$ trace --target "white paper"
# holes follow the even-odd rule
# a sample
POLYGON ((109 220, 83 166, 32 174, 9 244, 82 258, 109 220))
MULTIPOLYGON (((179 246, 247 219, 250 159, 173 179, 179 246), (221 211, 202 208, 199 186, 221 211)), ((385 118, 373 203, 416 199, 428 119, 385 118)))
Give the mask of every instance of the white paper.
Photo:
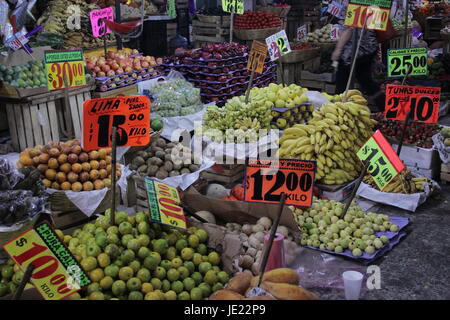
MULTIPOLYGON (((169 117, 161 117, 163 124, 163 130, 161 136, 171 141, 177 142, 180 135, 180 128, 183 132, 185 130, 189 132, 194 130, 194 126, 195 122, 202 122, 204 113, 205 113, 208 106, 213 104, 207 104, 198 112, 193 114, 181 116, 169 117), (174 132, 178 133, 174 137, 174 132)), ((156 116, 158 116, 156 112, 156 116)))
POLYGON ((313 103, 311 104, 315 107, 313 108, 319 109, 324 103, 328 103, 330 102, 324 95, 317 91, 306 91, 305 94, 308 98, 308 102, 313 103))
POLYGON ((443 163, 445 164, 449 164, 450 162, 450 146, 445 146, 444 142, 444 138, 440 132, 432 137, 432 139, 434 143, 434 147, 438 152, 443 163))

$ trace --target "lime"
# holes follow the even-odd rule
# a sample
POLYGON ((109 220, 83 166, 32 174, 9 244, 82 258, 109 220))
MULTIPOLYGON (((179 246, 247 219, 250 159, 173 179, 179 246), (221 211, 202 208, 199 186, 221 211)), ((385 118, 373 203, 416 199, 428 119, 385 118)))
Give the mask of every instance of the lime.
POLYGON ((178 280, 174 282, 173 282, 171 286, 171 289, 177 293, 181 293, 183 291, 184 287, 182 282, 178 280))
POLYGON ((170 233, 166 235, 165 238, 167 241, 169 246, 174 246, 176 244, 177 240, 177 236, 173 233, 170 233))
POLYGON ((144 300, 161 300, 159 294, 155 292, 149 292, 145 295, 144 300))
POLYGON ((198 289, 199 287, 202 291, 204 297, 209 297, 211 295, 212 291, 211 286, 208 284, 204 282, 202 282, 202 284, 201 282, 199 286, 198 284, 198 289))
POLYGON ((137 273, 137 277, 143 282, 147 282, 150 281, 151 277, 151 274, 149 270, 145 268, 141 268, 137 273))
POLYGON ((197 286, 201 283, 202 283, 203 279, 203 276, 198 272, 194 272, 190 277, 194 280, 197 286))
POLYGON ((144 221, 140 222, 139 222, 137 226, 137 229, 140 234, 148 234, 150 230, 150 226, 148 222, 144 221))
POLYGON ((185 290, 190 291, 196 286, 196 285, 195 281, 191 278, 188 277, 183 280, 183 283, 185 290))
POLYGON ((152 292, 153 291, 153 287, 151 283, 145 282, 143 284, 142 282, 141 291, 142 293, 147 294, 148 292, 152 292))
POLYGON ((211 263, 207 262, 202 262, 201 264, 200 262, 198 269, 201 274, 206 274, 210 269, 211 271, 212 267, 211 263))
POLYGON ((161 255, 157 252, 153 252, 149 255, 155 257, 156 261, 157 259, 157 264, 159 265, 161 261, 161 255))
POLYGON ((100 280, 100 286, 103 290, 107 290, 111 288, 114 282, 113 278, 109 276, 105 276, 104 278, 100 280))
POLYGON ((188 244, 186 240, 184 239, 180 239, 176 242, 175 246, 178 251, 180 251, 188 246, 188 244))
POLYGON ((163 291, 159 290, 158 290, 153 291, 157 294, 158 294, 159 298, 159 300, 165 300, 165 296, 163 291))
POLYGON ((202 243, 201 242, 197 248, 197 252, 202 255, 206 255, 207 253, 207 246, 204 244, 202 243))
POLYGON ((178 300, 189 300, 191 299, 190 294, 186 291, 182 291, 182 292, 178 294, 178 300))
POLYGON ((195 235, 200 239, 198 240, 202 243, 206 242, 208 234, 207 233, 204 229, 200 229, 196 230, 195 235))
POLYGON ((211 264, 216 266, 219 265, 220 261, 220 257, 218 253, 216 252, 210 252, 208 256, 208 260, 211 264))
POLYGON ((212 288, 212 291, 215 292, 219 290, 221 290, 225 287, 224 286, 222 283, 218 282, 214 284, 212 288))
POLYGON ((183 260, 182 260, 179 258, 174 258, 171 260, 171 264, 173 268, 178 268, 183 264, 183 260))
POLYGON ((124 267, 120 268, 119 273, 119 278, 124 281, 128 281, 129 279, 133 277, 134 273, 133 269, 132 268, 127 266, 128 267, 124 267))
MULTIPOLYGON (((127 221, 128 215, 126 212, 122 211, 117 211, 119 212, 115 212, 114 217, 114 221, 116 225, 120 225, 123 222, 127 221)), ((105 217, 106 215, 109 219, 110 217, 110 212, 109 214, 105 212, 105 217)))
POLYGON ((137 239, 130 239, 127 244, 127 248, 136 252, 140 249, 141 245, 139 240, 137 239))
POLYGON ((165 279, 162 282, 161 290, 165 293, 166 292, 170 290, 171 288, 171 282, 169 280, 165 279))
POLYGON ((172 266, 171 261, 167 260, 162 260, 160 264, 160 266, 167 270, 169 270, 172 266))
POLYGON ((18 272, 15 272, 12 278, 12 280, 15 284, 19 285, 22 281, 24 274, 25 273, 20 270, 16 271, 18 272))
POLYGON ((165 269, 161 267, 157 267, 153 274, 153 276, 162 280, 163 279, 165 279, 166 275, 166 269, 165 269))
POLYGON ((96 282, 94 282, 89 285, 88 285, 87 289, 87 293, 88 295, 92 293, 93 292, 99 291, 100 289, 100 284, 96 282))
POLYGON ((89 272, 90 279, 94 282, 100 282, 100 281, 104 276, 104 274, 103 269, 99 268, 97 268, 89 272))
POLYGON ((151 252, 148 248, 144 247, 140 247, 138 251, 138 254, 137 254, 139 258, 144 259, 149 256, 151 252))
POLYGON ((190 292, 190 295, 192 300, 202 300, 203 298, 203 292, 200 288, 196 287, 197 288, 193 288, 190 292))
POLYGON ((106 231, 108 235, 115 234, 116 236, 119 232, 118 227, 116 226, 110 226, 106 231))
POLYGON ((140 270, 141 266, 141 263, 137 260, 132 261, 129 265, 129 268, 130 266, 133 270, 135 274, 136 273, 140 270))
POLYGON ((165 300, 177 300, 177 293, 175 291, 171 290, 170 290, 165 293, 165 300))
POLYGON ((148 247, 148 246, 150 242, 150 237, 148 235, 144 234, 140 234, 137 239, 138 239, 142 247, 148 247))
POLYGON ((153 245, 153 249, 154 251, 159 253, 160 254, 165 254, 168 248, 168 245, 167 240, 163 239, 159 239, 155 241, 153 245))
POLYGON ((189 277, 190 273, 188 269, 184 266, 182 266, 178 268, 179 274, 180 272, 180 277, 182 280, 188 277, 189 277))
POLYGON ((202 261, 204 262, 208 262, 209 261, 208 256, 204 255, 202 257, 202 261))
POLYGON ((165 256, 167 260, 173 260, 177 255, 177 251, 175 247, 169 247, 167 251, 165 256))
POLYGON ((141 288, 142 283, 140 279, 136 277, 131 277, 127 282, 127 289, 130 291, 139 291, 141 288))
POLYGON ((0 297, 2 297, 6 295, 7 293, 8 295, 8 290, 9 290, 7 285, 4 283, 0 283, 0 297))
POLYGON ((195 248, 197 248, 199 244, 200 240, 199 242, 199 237, 196 235, 190 235, 188 238, 188 242, 190 247, 195 248))
POLYGON ((140 212, 136 213, 135 217, 136 223, 139 223, 147 220, 147 215, 143 212, 140 212))
POLYGON ((107 267, 110 263, 110 258, 107 253, 102 253, 97 256, 98 265, 103 268, 107 267))
POLYGON ((159 264, 158 259, 151 255, 144 259, 144 266, 151 271, 157 270, 156 269, 159 264))
POLYGON ((221 269, 217 266, 213 266, 212 269, 214 271, 217 273, 221 271, 221 269))
POLYGON ((119 233, 123 235, 131 234, 133 229, 132 224, 127 221, 123 221, 125 222, 120 223, 119 228, 119 233))
POLYGON ((102 292, 96 291, 90 294, 88 299, 91 300, 105 300, 104 294, 102 292))
POLYGON ((209 284, 212 285, 214 285, 218 280, 217 273, 215 272, 216 271, 210 270, 209 271, 208 270, 204 276, 204 281, 209 284))
MULTIPOLYGON (((191 261, 185 261, 183 264, 183 266, 187 268, 190 274, 194 273, 195 269, 195 266, 193 262, 191 261)), ((172 263, 173 265, 173 262, 172 263)))
POLYGON ((193 258, 194 254, 194 249, 190 248, 185 248, 181 250, 181 258, 185 261, 191 260, 193 258))
POLYGON ((177 270, 173 268, 172 268, 167 271, 167 279, 172 282, 178 280, 180 276, 180 272, 177 270))
POLYGON ((225 285, 228 281, 229 280, 229 276, 225 271, 221 271, 217 273, 217 276, 220 282, 225 285))
POLYGON ((131 292, 130 292, 128 296, 128 300, 142 300, 144 299, 144 295, 141 292, 137 291, 133 291, 131 292))
POLYGON ((88 256, 93 257, 97 257, 102 251, 100 247, 94 242, 93 244, 88 245, 86 251, 88 256))
MULTIPOLYGON (((86 257, 81 260, 81 265, 84 270, 88 272, 94 270, 97 266, 97 259, 93 257, 86 257)), ((4 278, 8 278, 3 276, 3 272, 2 271, 2 275, 4 278)), ((11 269, 12 271, 12 266, 11 269)))
MULTIPOLYGON (((77 292, 74 293, 69 296, 69 300, 80 300, 81 298, 80 294, 77 292)), ((0 296, 1 298, 1 293, 0 296)), ((0 285, 1 287, 1 283, 0 285)))
POLYGON ((160 279, 158 278, 152 278, 150 282, 153 287, 154 290, 157 290, 161 289, 162 283, 160 279))
POLYGON ((106 253, 109 257, 113 258, 117 258, 120 254, 120 250, 118 246, 115 244, 108 244, 105 248, 104 253, 106 253))
POLYGON ((122 259, 123 263, 127 264, 131 262, 135 259, 135 254, 133 250, 127 249, 126 250, 122 252, 121 257, 121 261, 122 259))

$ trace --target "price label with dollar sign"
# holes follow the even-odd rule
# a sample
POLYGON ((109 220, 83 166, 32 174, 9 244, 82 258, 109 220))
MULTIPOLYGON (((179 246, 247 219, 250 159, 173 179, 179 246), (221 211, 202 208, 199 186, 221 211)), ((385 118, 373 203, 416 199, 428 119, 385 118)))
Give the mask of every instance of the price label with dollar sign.
POLYGON ((74 88, 81 87, 86 85, 85 66, 82 50, 50 50, 45 52, 45 66, 47 74, 47 85, 49 90, 59 90, 65 88, 65 81, 67 84, 68 88, 74 88))
POLYGON ((83 287, 89 285, 91 281, 88 274, 84 271, 53 229, 48 224, 44 222, 4 244, 3 247, 13 260, 24 272, 30 264, 34 267, 30 280, 41 295, 47 300, 60 300, 78 291, 83 287), (75 268, 77 270, 76 275, 76 279, 73 278, 75 268))
POLYGON ((239 14, 243 14, 244 12, 244 0, 222 0, 222 7, 223 11, 232 13, 231 12, 239 14))
POLYGON ((89 13, 91 24, 93 36, 96 37, 96 38, 112 32, 106 25, 104 21, 105 20, 114 21, 114 14, 113 9, 112 7, 108 7, 106 8, 97 10, 93 10, 89 13))
MULTIPOLYGON (((181 200, 178 190, 171 186, 146 177, 145 182, 150 212, 150 217, 151 221, 165 225, 185 230, 187 227, 183 208, 180 206, 181 200)), ((182 161, 181 157, 178 161, 182 161)))
POLYGON ((266 42, 271 60, 274 61, 276 60, 282 56, 288 54, 291 50, 290 46, 285 30, 283 30, 271 36, 267 38, 266 37, 266 42))

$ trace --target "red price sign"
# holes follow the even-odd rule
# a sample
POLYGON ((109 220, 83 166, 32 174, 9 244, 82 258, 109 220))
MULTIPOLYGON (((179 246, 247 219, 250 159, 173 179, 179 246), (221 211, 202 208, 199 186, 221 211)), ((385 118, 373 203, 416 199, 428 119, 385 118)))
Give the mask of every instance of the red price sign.
POLYGON ((250 158, 246 167, 245 193, 244 200, 254 202, 276 203, 280 201, 282 192, 286 194, 286 204, 307 207, 312 206, 313 196, 313 189, 316 166, 314 161, 291 159, 267 160, 250 158))
POLYGON ((98 99, 93 99, 85 101, 83 107, 83 149, 90 150, 108 147, 112 146, 112 128, 114 125, 117 129, 117 146, 145 146, 149 144, 150 140, 150 100, 144 96, 132 96, 128 97, 117 97, 98 99))
POLYGON ((395 85, 388 84, 386 88, 386 105, 385 116, 387 119, 400 120, 406 120, 408 112, 412 112, 411 116, 413 120, 429 123, 437 123, 439 114, 440 97, 441 89, 436 87, 419 87, 395 85))
POLYGON ((52 228, 47 223, 43 223, 23 233, 8 242, 3 246, 5 250, 24 272, 31 264, 34 268, 30 280, 43 297, 48 300, 60 300, 76 292, 85 286, 91 283, 88 275, 82 269, 76 260, 60 239, 52 228))

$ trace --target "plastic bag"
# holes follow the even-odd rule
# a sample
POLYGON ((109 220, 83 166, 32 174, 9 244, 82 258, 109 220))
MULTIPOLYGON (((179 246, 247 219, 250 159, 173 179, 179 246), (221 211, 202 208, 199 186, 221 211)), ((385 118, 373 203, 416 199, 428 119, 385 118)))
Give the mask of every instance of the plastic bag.
POLYGON ((44 211, 45 209, 45 200, 41 197, 33 197, 33 192, 27 190, 0 191, 0 224, 8 226, 25 221, 44 211))
POLYGON ((16 171, 15 167, 5 158, 0 158, 0 191, 8 190, 12 190, 17 183, 18 183, 21 178, 23 178, 23 175, 16 171))

